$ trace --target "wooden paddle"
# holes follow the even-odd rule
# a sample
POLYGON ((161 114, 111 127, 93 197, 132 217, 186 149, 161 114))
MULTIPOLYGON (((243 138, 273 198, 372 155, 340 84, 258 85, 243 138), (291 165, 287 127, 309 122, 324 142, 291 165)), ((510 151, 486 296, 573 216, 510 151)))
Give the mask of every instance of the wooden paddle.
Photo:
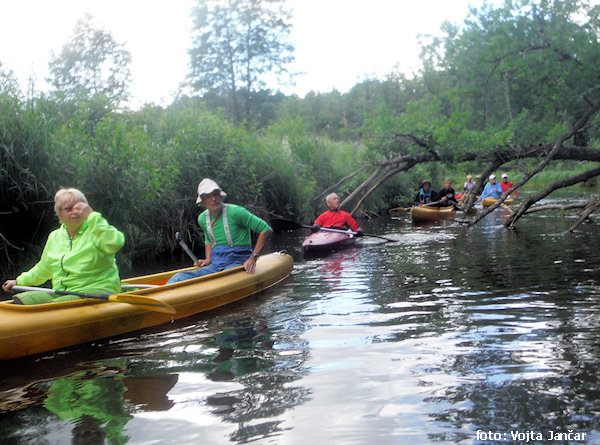
MULTIPOLYGON (((404 207, 396 207, 398 208, 393 208, 388 210, 388 213, 392 214, 395 213, 406 212, 411 210, 411 207, 406 208, 404 207)), ((434 202, 425 204, 419 204, 425 206, 431 206, 439 203, 442 201, 438 201, 434 202)))
POLYGON ((410 206, 409 208, 403 207, 395 207, 397 208, 392 208, 388 210, 388 213, 393 216, 396 214, 405 212, 410 211, 410 206))
POLYGON ((170 305, 159 300, 149 297, 122 293, 120 294, 94 294, 77 292, 63 291, 39 287, 21 286, 17 285, 12 287, 15 292, 40 291, 60 295, 73 295, 85 298, 100 299, 110 302, 115 302, 126 303, 134 305, 142 306, 146 309, 154 311, 173 314, 176 313, 175 309, 170 305))
MULTIPOLYGON (((278 231, 282 230, 286 231, 295 230, 301 228, 307 228, 312 229, 312 226, 300 224, 296 222, 286 219, 276 218, 271 221, 274 227, 277 227, 278 231)), ((320 228, 319 231, 330 232, 348 234, 357 235, 357 232, 343 230, 339 229, 325 228, 320 228)), ((365 236, 373 237, 383 239, 389 242, 395 242, 395 240, 378 235, 366 233, 362 233, 365 236)))
POLYGON ((433 206, 442 202, 441 200, 437 200, 439 201, 428 203, 421 204, 419 205, 426 206, 433 206))

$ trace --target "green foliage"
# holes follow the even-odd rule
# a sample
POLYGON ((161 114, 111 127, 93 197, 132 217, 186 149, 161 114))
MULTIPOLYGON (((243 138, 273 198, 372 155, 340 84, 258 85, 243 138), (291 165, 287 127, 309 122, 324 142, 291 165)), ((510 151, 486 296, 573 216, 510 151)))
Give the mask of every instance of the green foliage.
MULTIPOLYGON (((413 139, 417 138, 439 154, 442 162, 423 163, 389 180, 366 201, 366 210, 376 211, 410 203, 423 177, 431 179, 439 189, 445 176, 453 177, 458 192, 467 174, 476 175, 484 169, 482 158, 514 146, 552 142, 580 117, 598 87, 600 50, 596 35, 600 29, 599 9, 579 0, 514 1, 496 9, 489 5, 471 12, 462 28, 447 23, 423 50, 424 71, 412 80, 393 72, 384 80, 370 79, 356 85, 348 92, 310 93, 303 98, 273 94, 261 86, 262 76, 272 72, 271 63, 288 61, 286 13, 276 10, 281 1, 232 0, 197 4, 196 13, 198 36, 191 54, 194 61, 190 78, 203 97, 180 97, 166 108, 147 106, 137 111, 118 110, 116 101, 123 97, 128 71, 124 52, 113 61, 123 83, 94 83, 104 57, 123 51, 107 34, 82 21, 76 37, 53 62, 56 94, 25 100, 12 73, 0 70, 0 254, 8 260, 0 264, 7 277, 19 271, 11 261, 27 254, 27 261, 37 259, 46 234, 58 224, 52 209, 52 195, 61 186, 77 186, 87 195, 91 205, 126 234, 126 246, 119 261, 122 268, 149 255, 172 253, 176 248, 174 231, 186 233, 193 244, 200 239, 196 220, 199 210, 195 204, 197 183, 206 176, 215 180, 227 191, 229 202, 242 204, 263 217, 276 215, 309 221, 324 202, 312 199, 368 162, 375 163, 405 155, 422 155, 427 149, 413 139), (266 29, 281 29, 281 35, 265 34, 266 29), (467 163, 455 163, 466 154, 473 155, 467 163), (75 70, 76 60, 83 61, 83 72, 75 70), (227 57, 230 43, 238 50, 227 57), (257 50, 260 40, 266 45, 263 52, 257 50), (243 38, 251 38, 252 44, 242 45, 243 38)), ((573 143, 593 147, 600 141, 599 126, 591 124, 573 143)), ((372 170, 365 170, 336 189, 343 198, 368 177, 372 170)), ((566 172, 578 171, 582 165, 570 164, 554 168, 566 172)), ((552 173, 535 175, 534 181, 550 181, 552 173)), ((518 169, 532 166, 523 160, 518 169)))
POLYGON ((460 91, 460 106, 471 111, 469 126, 481 129, 511 128, 514 143, 546 142, 552 129, 559 121, 573 121, 580 117, 585 104, 583 97, 597 87, 597 79, 600 73, 597 62, 600 50, 596 35, 597 11, 587 9, 587 2, 574 0, 532 2, 523 0, 508 2, 497 10, 486 4, 480 11, 474 10, 465 22, 465 28, 460 32, 450 26, 444 27, 445 36, 424 49, 424 57, 430 70, 436 68, 430 75, 438 77, 446 72, 448 83, 444 95, 450 99, 452 94, 460 91), (589 12, 587 24, 580 21, 589 12))

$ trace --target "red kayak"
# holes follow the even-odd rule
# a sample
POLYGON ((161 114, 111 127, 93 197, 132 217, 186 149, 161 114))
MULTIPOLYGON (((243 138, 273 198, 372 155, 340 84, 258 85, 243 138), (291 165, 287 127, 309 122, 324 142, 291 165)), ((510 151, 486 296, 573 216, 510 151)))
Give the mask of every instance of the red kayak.
POLYGON ((355 236, 350 234, 337 233, 333 232, 324 232, 320 231, 312 234, 305 239, 302 244, 303 252, 324 252, 331 251, 346 247, 354 244, 356 240, 355 236))

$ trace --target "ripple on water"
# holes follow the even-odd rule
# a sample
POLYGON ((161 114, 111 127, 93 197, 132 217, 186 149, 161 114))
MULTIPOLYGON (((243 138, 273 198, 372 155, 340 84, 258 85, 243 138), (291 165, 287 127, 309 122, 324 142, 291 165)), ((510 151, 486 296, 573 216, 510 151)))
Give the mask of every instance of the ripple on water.
MULTIPOLYGON (((78 362, 70 364, 60 376, 77 383, 93 382, 100 395, 96 408, 109 405, 112 413, 124 410, 123 433, 134 443, 168 443, 176 436, 178 443, 342 443, 347 444, 474 443, 476 431, 564 431, 568 429, 590 432, 592 444, 599 440, 600 384, 600 305, 598 229, 589 224, 572 234, 563 233, 570 222, 551 217, 523 219, 516 231, 503 230, 501 211, 469 230, 447 223, 415 227, 405 221, 386 221, 385 230, 365 223, 365 230, 389 234, 398 241, 381 244, 359 239, 357 246, 322 258, 303 259, 298 247, 303 235, 290 233, 286 249, 296 256, 291 280, 237 304, 164 327, 90 345, 83 376, 78 362), (155 378, 172 377, 172 387, 157 395, 165 408, 149 409, 145 398, 160 386, 155 378), (151 376, 153 384, 136 396, 135 386, 151 376), (122 384, 118 392, 109 385, 122 384)), ((48 437, 59 437, 68 443, 77 420, 62 421, 44 407, 42 396, 59 376, 55 375, 27 388, 10 388, 30 396, 29 404, 12 413, 3 430, 18 442, 52 442, 48 437)), ((50 359, 43 359, 30 369, 47 369, 50 359)), ((68 393, 63 399, 75 403, 82 398, 68 393)), ((68 363, 71 351, 54 358, 68 363)), ((18 372, 1 379, 4 384, 18 372)))

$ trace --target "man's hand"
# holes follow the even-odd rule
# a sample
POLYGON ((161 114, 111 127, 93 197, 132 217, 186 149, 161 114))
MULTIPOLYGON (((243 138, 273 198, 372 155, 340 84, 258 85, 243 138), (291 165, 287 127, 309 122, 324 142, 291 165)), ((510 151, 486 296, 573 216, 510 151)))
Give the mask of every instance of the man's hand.
POLYGON ((195 260, 194 265, 195 266, 202 267, 210 265, 212 261, 210 260, 212 259, 202 259, 204 260, 199 260, 197 263, 195 260))
POLYGON ((250 274, 254 274, 255 273, 256 265, 256 260, 253 255, 244 262, 244 268, 246 272, 250 274))

